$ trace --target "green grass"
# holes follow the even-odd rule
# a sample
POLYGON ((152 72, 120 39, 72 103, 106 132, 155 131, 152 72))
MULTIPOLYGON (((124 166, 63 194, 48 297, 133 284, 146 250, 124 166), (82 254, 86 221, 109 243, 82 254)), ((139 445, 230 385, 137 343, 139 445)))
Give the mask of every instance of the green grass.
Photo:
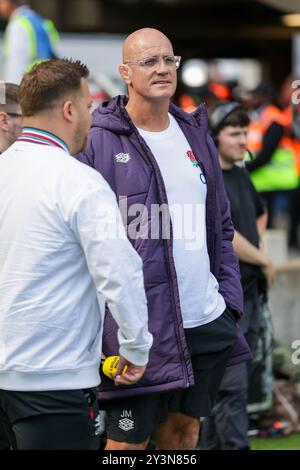
POLYGON ((284 437, 262 438, 255 438, 251 439, 251 450, 300 450, 300 435, 299 433, 293 434, 289 436, 284 437))

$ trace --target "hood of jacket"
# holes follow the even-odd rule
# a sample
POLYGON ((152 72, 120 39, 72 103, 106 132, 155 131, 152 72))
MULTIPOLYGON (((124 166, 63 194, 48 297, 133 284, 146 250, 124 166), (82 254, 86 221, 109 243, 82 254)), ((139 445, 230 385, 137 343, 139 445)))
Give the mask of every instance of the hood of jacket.
MULTIPOLYGON (((124 95, 120 95, 110 100, 103 102, 93 113, 93 117, 92 128, 97 128, 105 129, 119 135, 129 135, 137 129, 126 110, 126 105, 129 99, 124 95)), ((201 104, 195 112, 190 114, 183 111, 172 103, 170 105, 169 111, 177 120, 196 128, 201 127, 205 133, 207 131, 207 112, 205 104, 201 104)))

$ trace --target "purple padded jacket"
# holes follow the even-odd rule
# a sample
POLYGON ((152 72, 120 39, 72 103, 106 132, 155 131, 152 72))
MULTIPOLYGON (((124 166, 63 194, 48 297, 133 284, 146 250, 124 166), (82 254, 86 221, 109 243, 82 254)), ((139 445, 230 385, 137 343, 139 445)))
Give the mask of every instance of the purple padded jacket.
MULTIPOLYGON (((113 381, 103 377, 99 391, 101 400, 185 388, 194 383, 191 361, 185 339, 179 299, 177 280, 172 251, 172 240, 160 239, 143 239, 131 240, 135 248, 143 260, 144 268, 144 279, 149 311, 149 330, 153 334, 154 340, 145 374, 136 385, 129 387, 115 387, 113 381)), ((127 196, 128 209, 133 204, 144 204, 150 213, 151 204, 167 204, 167 196, 161 173, 154 157, 146 143, 138 132, 125 109, 126 97, 120 96, 102 104, 93 112, 93 121, 86 150, 76 158, 98 170, 108 182, 118 198, 127 196)), ((207 133, 207 114, 205 105, 201 105, 195 113, 188 114, 171 104, 170 113, 174 116, 187 139, 206 177, 207 185, 206 220, 207 224, 207 244, 210 261, 211 271, 219 282, 219 290, 228 306, 241 316, 243 308, 243 302, 238 263, 232 247, 233 228, 231 220, 229 204, 224 188, 221 170, 214 145, 207 133)), ((105 319, 103 341, 103 352, 106 356, 118 354, 117 326, 108 310, 105 319)), ((230 362, 231 364, 251 359, 248 346, 240 330, 230 362)), ((134 217, 127 217, 125 225, 129 225, 134 217)), ((152 218, 148 227, 150 234, 152 218)))

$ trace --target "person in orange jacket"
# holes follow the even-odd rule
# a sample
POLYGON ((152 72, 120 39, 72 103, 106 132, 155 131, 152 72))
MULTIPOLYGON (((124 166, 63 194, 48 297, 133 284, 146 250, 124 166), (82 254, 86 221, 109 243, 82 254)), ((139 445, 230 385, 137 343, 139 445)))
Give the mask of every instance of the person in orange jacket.
POLYGON ((299 179, 298 187, 293 193, 291 198, 290 211, 290 218, 289 237, 288 244, 289 242, 289 247, 293 248, 300 249, 300 238, 299 234, 300 222, 300 105, 295 104, 291 104, 283 111, 287 121, 287 127, 291 137, 295 155, 295 161, 296 169, 299 179))
POLYGON ((258 192, 262 194, 268 205, 269 221, 269 227, 274 227, 274 218, 278 193, 283 193, 285 198, 289 203, 292 192, 298 187, 298 177, 295 165, 295 152, 292 140, 288 131, 288 121, 287 117, 278 107, 273 104, 275 96, 275 92, 269 83, 263 81, 252 93, 252 106, 254 109, 253 118, 249 128, 247 147, 256 158, 246 163, 247 169, 251 174, 251 178, 258 192))

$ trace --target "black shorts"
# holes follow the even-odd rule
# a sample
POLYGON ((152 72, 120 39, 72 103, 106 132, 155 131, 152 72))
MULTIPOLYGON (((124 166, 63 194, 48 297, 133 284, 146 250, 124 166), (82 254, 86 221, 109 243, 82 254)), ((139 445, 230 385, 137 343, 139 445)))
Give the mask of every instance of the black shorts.
POLYGON ((214 321, 198 327, 184 330, 192 361, 195 380, 195 385, 186 389, 169 392, 135 396, 106 401, 100 404, 106 411, 106 430, 108 438, 119 442, 136 443, 144 442, 154 431, 157 425, 165 421, 169 412, 179 412, 192 417, 204 417, 210 415, 216 399, 217 393, 225 371, 231 352, 235 344, 237 336, 236 318, 234 314, 227 308, 223 314, 214 321))
POLYGON ((9 442, 9 446, 15 450, 98 450, 100 446, 100 433, 98 433, 98 427, 100 423, 98 401, 95 389, 82 390, 35 392, 20 392, 0 390, 0 419, 5 439, 9 442))

